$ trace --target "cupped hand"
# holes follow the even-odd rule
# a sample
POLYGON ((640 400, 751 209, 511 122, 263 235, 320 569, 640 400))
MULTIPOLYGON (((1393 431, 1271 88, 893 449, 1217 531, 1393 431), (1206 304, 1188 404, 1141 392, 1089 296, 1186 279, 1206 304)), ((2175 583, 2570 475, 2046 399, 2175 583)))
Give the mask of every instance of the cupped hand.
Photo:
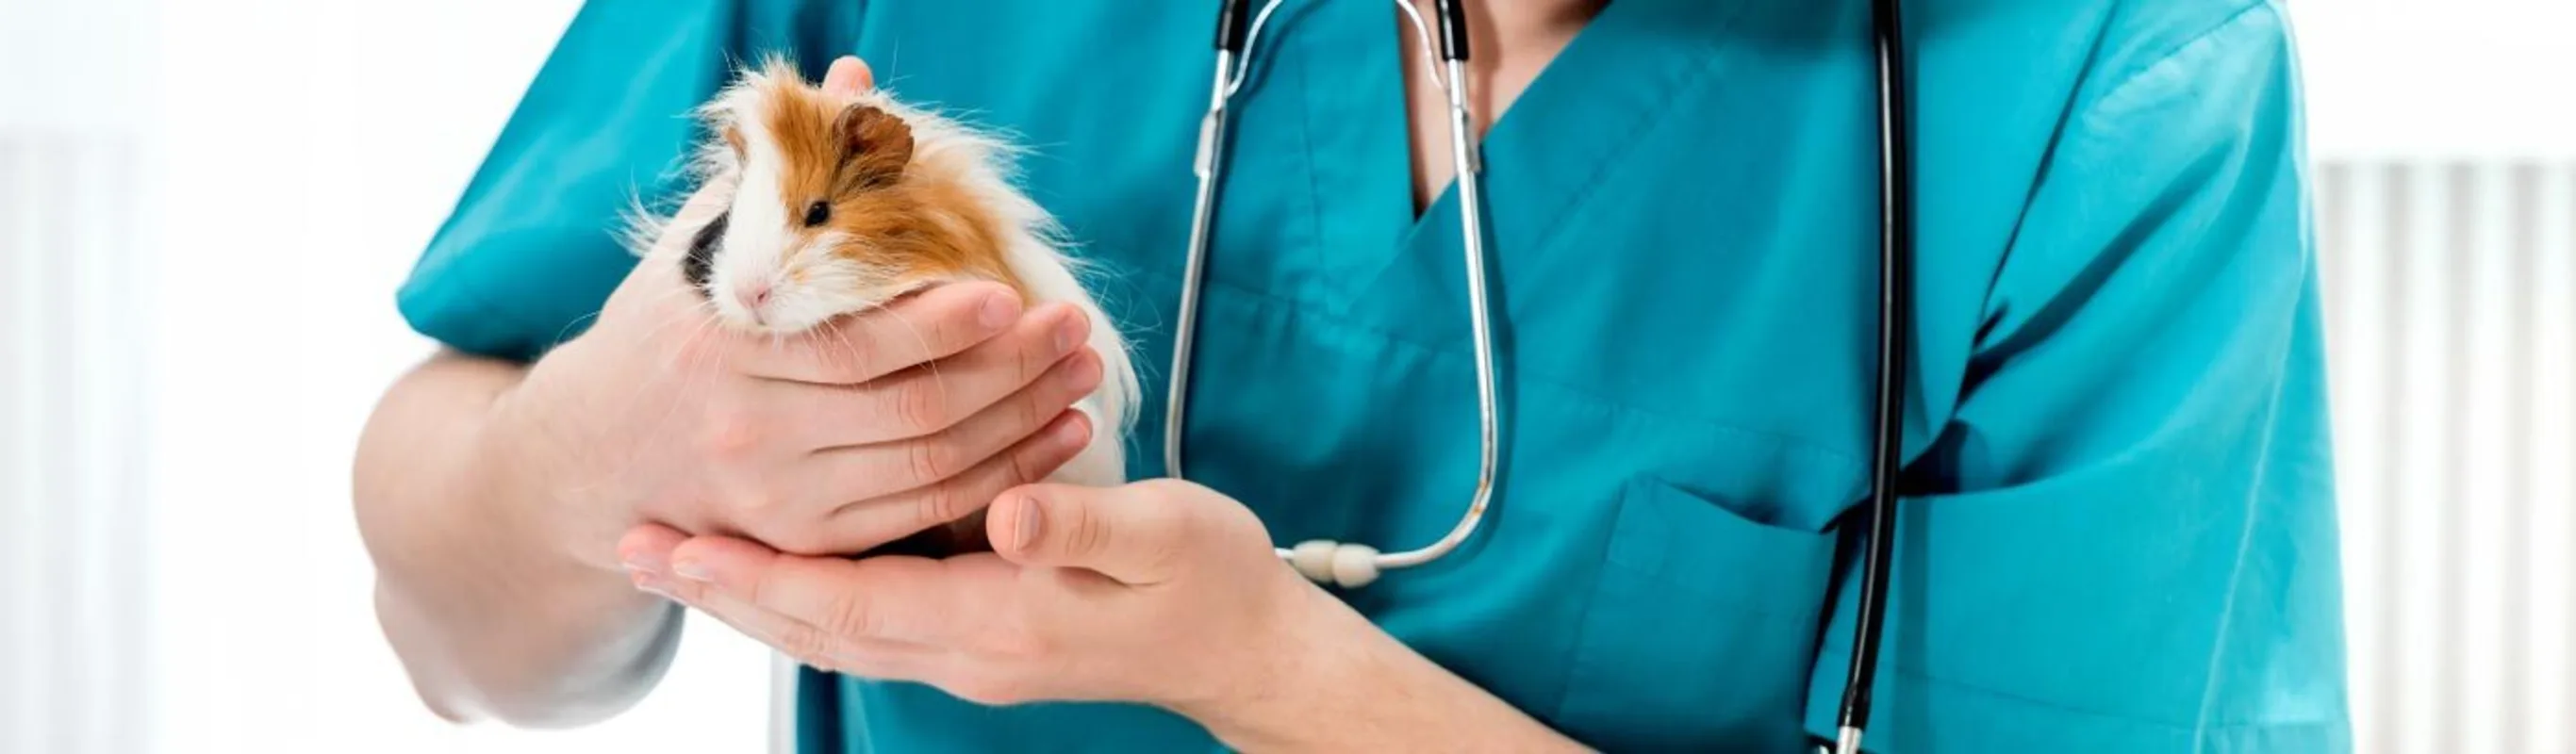
MULTIPOLYGON (((548 354, 498 407, 506 464, 554 500, 549 514, 575 557, 609 568, 616 539, 634 524, 651 520, 692 532, 737 534, 779 551, 812 554, 860 552, 976 511, 1005 489, 1042 478, 1078 454, 1090 436, 1087 417, 1069 408, 1102 380, 1102 359, 1084 346, 1090 324, 1074 307, 1058 304, 1026 309, 1005 285, 977 283, 946 284, 790 338, 741 334, 720 326, 678 262, 695 231, 719 210, 725 187, 718 184, 692 197, 663 238, 613 294, 592 329, 548 354)), ((846 57, 834 65, 825 88, 853 94, 868 85, 866 67, 846 57)))
POLYGON ((1237 501, 1186 481, 1152 480, 1108 489, 1044 484, 1014 490, 993 503, 986 526, 997 551, 936 560, 893 556, 855 560, 803 557, 728 536, 690 536, 664 526, 638 527, 619 546, 629 563, 669 564, 633 570, 636 584, 707 612, 810 665, 857 676, 922 682, 987 705, 1047 700, 1115 700, 1155 704, 1189 713, 1256 697, 1342 635, 1375 629, 1279 561, 1259 520, 1237 501))

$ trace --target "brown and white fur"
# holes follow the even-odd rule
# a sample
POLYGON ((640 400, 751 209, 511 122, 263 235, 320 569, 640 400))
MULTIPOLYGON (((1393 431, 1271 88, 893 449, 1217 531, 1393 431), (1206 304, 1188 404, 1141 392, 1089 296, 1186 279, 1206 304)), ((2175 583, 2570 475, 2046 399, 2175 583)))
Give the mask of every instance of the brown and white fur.
POLYGON ((708 186, 732 186, 723 217, 702 229, 684 264, 722 322, 743 332, 797 334, 842 315, 871 310, 907 293, 944 282, 987 280, 1009 285, 1030 305, 1068 301, 1091 320, 1089 345, 1103 360, 1103 383, 1076 407, 1093 419, 1090 445, 1048 480, 1102 486, 1125 482, 1121 439, 1134 420, 1139 385, 1127 343, 1077 276, 1078 263, 1061 253, 1054 218, 1010 183, 1011 148, 1000 140, 930 112, 904 105, 880 89, 853 96, 826 93, 774 58, 741 77, 699 111, 712 136, 696 155, 696 176, 708 186))

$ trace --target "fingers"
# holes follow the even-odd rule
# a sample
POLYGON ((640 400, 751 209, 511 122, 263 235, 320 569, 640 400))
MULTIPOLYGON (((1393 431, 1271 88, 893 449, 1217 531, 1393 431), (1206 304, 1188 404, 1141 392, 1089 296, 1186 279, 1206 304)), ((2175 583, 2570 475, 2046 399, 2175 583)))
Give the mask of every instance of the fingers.
MULTIPOLYGON (((677 576, 671 567, 653 570, 636 570, 636 585, 695 608, 753 638, 789 654, 802 663, 827 670, 883 679, 920 680, 936 659, 926 646, 832 632, 801 619, 760 607, 713 581, 700 553, 685 563, 693 577, 677 576)), ((619 552, 630 564, 647 561, 669 565, 677 560, 682 546, 692 541, 685 535, 657 524, 637 526, 621 542, 619 552)), ((718 552, 728 557, 761 557, 766 551, 741 540, 713 537, 689 548, 690 553, 718 552)))
POLYGON ((672 550, 688 539, 689 535, 671 527, 656 523, 647 523, 632 528, 617 543, 617 555, 629 571, 641 574, 669 574, 668 558, 672 550))
POLYGON ((803 468, 812 469, 815 478, 804 486, 826 495, 838 494, 844 503, 854 490, 877 490, 889 494, 934 484, 959 475, 1041 430, 1099 384, 1103 372, 1099 357, 1086 351, 1063 360, 1020 391, 981 409, 964 421, 929 436, 909 440, 822 450, 803 468))
POLYGON ((828 95, 854 96, 874 87, 872 71, 861 59, 851 56, 843 56, 833 61, 821 86, 828 95))
POLYGON ((988 532, 998 554, 1023 565, 1090 569, 1129 585, 1157 584, 1176 576, 1174 566, 1198 529, 1198 507, 1179 497, 1163 493, 1160 485, 1137 484, 1108 488, 1039 483, 1012 491, 995 501, 987 520, 988 532))
MULTIPOLYGON (((816 432, 809 440, 813 446, 830 449, 926 437, 954 429, 1007 399, 1038 386, 1041 379, 1085 382, 1077 397, 1097 386, 1102 372, 1099 357, 1083 347, 1088 322, 1070 305, 1057 304, 1039 308, 1003 333, 951 357, 908 369, 853 388, 840 388, 820 397, 808 386, 781 386, 777 411, 797 413, 788 420, 816 432)), ((1032 409, 1023 434, 1056 411, 1032 409)))
MULTIPOLYGON (((1032 321, 950 358, 894 374, 868 387, 889 403, 878 412, 912 437, 943 430, 1027 386, 1067 356, 1082 349, 1090 325, 1074 306, 1059 303, 1038 308, 1025 318, 1032 321)), ((1097 384, 1100 360, 1096 354, 1085 358, 1093 385, 1097 384)))
POLYGON ((693 606, 750 637, 783 652, 803 664, 831 672, 879 680, 926 681, 944 664, 935 650, 915 644, 836 635, 813 624, 758 607, 722 590, 701 588, 693 606))
POLYGON ((960 519, 987 506, 1004 491, 1040 480, 1074 458, 1089 443, 1092 434, 1090 420, 1079 411, 1063 411, 1038 432, 960 474, 930 486, 882 498, 849 504, 831 515, 823 527, 817 552, 843 553, 860 552, 934 526, 960 519))
POLYGON ((782 647, 799 656, 849 654, 835 646, 843 639, 861 638, 897 643, 937 643, 958 633, 952 626, 976 624, 980 608, 960 600, 960 595, 931 587, 948 582, 936 577, 943 564, 929 559, 893 557, 858 560, 801 557, 776 553, 753 543, 726 537, 700 537, 680 545, 670 557, 681 582, 695 581, 706 587, 695 594, 723 594, 754 610, 733 612, 771 613, 805 627, 769 623, 782 647))
POLYGON ((855 385, 937 359, 954 355, 1009 329, 1021 316, 1021 302, 1005 285, 980 281, 939 285, 873 310, 835 320, 782 341, 746 338, 728 355, 745 374, 781 381, 836 385, 855 385))
POLYGON ((827 671, 875 679, 917 681, 925 679, 934 662, 927 648, 906 644, 836 636, 809 623, 757 607, 725 591, 701 585, 691 585, 683 601, 741 633, 781 651, 801 663, 827 671))

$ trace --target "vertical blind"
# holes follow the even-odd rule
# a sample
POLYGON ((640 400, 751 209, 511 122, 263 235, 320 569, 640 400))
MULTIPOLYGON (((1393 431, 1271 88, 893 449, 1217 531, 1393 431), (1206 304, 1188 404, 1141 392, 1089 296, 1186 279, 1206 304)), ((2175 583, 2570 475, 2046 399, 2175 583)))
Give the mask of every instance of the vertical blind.
POLYGON ((98 0, 82 3, 0 0, 0 752, 132 754, 150 746, 141 714, 152 687, 145 635, 149 627, 142 450, 149 416, 139 404, 149 307, 137 281, 148 275, 150 213, 140 208, 150 173, 139 122, 145 103, 144 72, 153 64, 140 30, 118 18, 156 0, 98 0))
POLYGON ((147 627, 140 450, 146 418, 136 402, 142 378, 140 316, 135 284, 146 258, 129 212, 142 176, 135 141, 123 134, 0 129, 0 417, 0 561, 0 752, 141 752, 140 702, 148 692, 143 634, 147 627))
POLYGON ((2576 165, 2513 162, 2433 163, 2325 164, 2316 174, 2317 226, 2327 290, 2355 728, 2361 752, 2576 752, 2576 627, 2568 610, 2576 595, 2576 399, 2576 165))

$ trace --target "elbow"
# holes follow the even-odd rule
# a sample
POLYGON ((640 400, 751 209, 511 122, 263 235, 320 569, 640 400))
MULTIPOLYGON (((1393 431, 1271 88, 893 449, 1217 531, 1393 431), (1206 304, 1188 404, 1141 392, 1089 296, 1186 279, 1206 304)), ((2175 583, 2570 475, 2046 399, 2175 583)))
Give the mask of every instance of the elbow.
MULTIPOLYGON (((612 719, 636 705, 656 686, 672 654, 667 648, 653 650, 589 678, 581 673, 560 673, 548 678, 518 678, 515 682, 491 683, 480 696, 481 706, 492 718, 514 727, 528 729, 566 729, 583 727, 612 719)), ((676 642, 680 620, 673 619, 660 622, 659 627, 676 642)))
POLYGON ((649 686, 639 686, 616 693, 570 694, 548 691, 530 693, 528 689, 497 686, 471 700, 473 716, 456 715, 463 700, 452 694, 442 698, 423 693, 423 702, 433 713, 452 722, 470 722, 476 719, 491 719, 515 728, 538 730, 558 730, 584 727, 611 719, 640 701, 649 686))
POLYGON ((681 621, 674 614, 643 628, 634 642, 605 654, 561 662, 534 662, 529 655, 453 646, 417 634, 423 625, 410 619, 410 611, 380 583, 375 606, 383 632, 425 710, 453 724, 471 724, 490 720, 521 729, 566 729, 583 727, 612 719, 644 699, 666 671, 679 639, 681 621))
POLYGON ((601 662, 576 664, 537 676, 523 670, 504 680, 483 686, 483 705, 492 717, 514 727, 533 729, 563 729, 581 727, 612 719, 636 705, 656 687, 675 653, 683 622, 677 614, 669 614, 644 626, 635 638, 636 646, 613 648, 601 662))

